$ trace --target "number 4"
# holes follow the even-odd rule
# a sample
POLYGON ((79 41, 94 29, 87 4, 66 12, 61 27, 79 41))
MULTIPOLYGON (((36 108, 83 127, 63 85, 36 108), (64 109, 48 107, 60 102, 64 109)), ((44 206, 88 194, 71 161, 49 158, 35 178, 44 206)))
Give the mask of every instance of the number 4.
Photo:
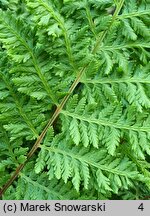
POLYGON ((144 209, 143 203, 141 203, 138 208, 139 210, 143 211, 144 209))

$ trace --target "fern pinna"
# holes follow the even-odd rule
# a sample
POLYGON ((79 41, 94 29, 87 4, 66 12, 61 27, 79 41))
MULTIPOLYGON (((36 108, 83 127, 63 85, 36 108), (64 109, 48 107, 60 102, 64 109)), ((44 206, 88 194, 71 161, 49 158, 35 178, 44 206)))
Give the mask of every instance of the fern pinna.
POLYGON ((150 86, 149 59, 150 37, 149 24, 150 6, 147 0, 138 1, 134 0, 76 0, 36 0, 9 0, 0 2, 0 128, 0 195, 4 199, 141 199, 150 195, 150 111, 150 86))

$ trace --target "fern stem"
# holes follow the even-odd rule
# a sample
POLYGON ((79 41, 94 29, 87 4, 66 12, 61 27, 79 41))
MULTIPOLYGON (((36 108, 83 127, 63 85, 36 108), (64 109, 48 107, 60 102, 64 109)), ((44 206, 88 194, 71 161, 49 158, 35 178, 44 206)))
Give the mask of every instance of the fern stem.
POLYGON ((73 118, 75 118, 81 121, 84 121, 89 123, 93 123, 99 125, 107 126, 109 127, 113 127, 118 129, 129 130, 137 131, 137 132, 139 131, 148 132, 150 131, 150 127, 139 127, 135 125, 136 126, 132 126, 124 124, 121 123, 121 124, 109 121, 108 120, 108 119, 103 120, 91 118, 87 118, 87 115, 85 118, 85 116, 72 113, 70 113, 67 111, 64 110, 60 112, 63 113, 65 115, 69 116, 73 118))
POLYGON ((146 15, 149 15, 150 13, 150 9, 145 10, 147 9, 143 10, 144 11, 136 11, 131 13, 125 14, 120 15, 119 17, 120 21, 121 19, 130 18, 131 20, 131 17, 138 17, 146 15))
POLYGON ((126 48, 128 49, 137 48, 150 48, 150 44, 148 41, 147 43, 139 42, 135 41, 137 42, 131 43, 132 42, 125 44, 114 45, 116 46, 112 45, 113 46, 107 46, 101 47, 102 52, 103 51, 112 51, 113 53, 113 50, 118 50, 126 48))
POLYGON ((95 26, 91 16, 90 11, 88 7, 88 6, 85 7, 86 13, 88 20, 91 30, 93 33, 95 37, 96 39, 97 37, 95 30, 95 26))
POLYGON ((108 84, 107 83, 111 84, 116 83, 145 83, 150 84, 150 80, 149 79, 133 78, 128 79, 130 78, 121 78, 119 79, 109 79, 93 80, 88 79, 84 80, 86 79, 81 80, 82 83, 95 84, 106 84, 104 83, 108 84))
POLYGON ((17 168, 15 172, 11 178, 9 180, 3 187, 0 191, 0 198, 3 194, 13 182, 16 178, 25 165, 27 161, 23 164, 20 164, 17 168))
POLYGON ((65 96, 60 104, 55 111, 53 115, 49 121, 39 137, 35 143, 33 147, 30 151, 27 157, 28 159, 31 158, 36 149, 38 148, 45 135, 46 134, 48 129, 53 123, 56 119, 59 114, 62 110, 64 106, 69 98, 71 94, 74 90, 75 88, 78 84, 83 74, 86 69, 86 65, 84 68, 82 68, 78 76, 72 85, 69 90, 69 93, 65 96))
POLYGON ((65 96, 60 105, 59 105, 51 118, 44 129, 40 135, 37 139, 37 140, 30 151, 27 156, 27 160, 22 164, 20 164, 13 175, 10 179, 4 186, 0 191, 0 198, 7 189, 13 182, 16 179, 20 172, 24 167, 28 161, 32 156, 36 150, 39 146, 43 139, 48 129, 53 123, 61 111, 65 104, 69 98, 71 93, 72 93, 79 82, 86 68, 86 66, 83 68, 82 68, 78 76, 70 88, 69 93, 69 94, 65 96))
POLYGON ((105 30, 99 37, 94 48, 92 52, 92 54, 96 54, 99 48, 99 46, 102 42, 107 34, 110 28, 114 22, 120 11, 123 5, 124 1, 125 0, 121 0, 117 7, 116 8, 116 9, 113 16, 112 17, 112 21, 111 19, 110 26, 109 25, 108 29, 105 30))
MULTIPOLYGON (((16 179, 20 172, 24 167, 29 160, 40 145, 48 129, 53 123, 62 110, 64 106, 68 100, 71 94, 74 90, 80 81, 82 76, 92 61, 92 60, 82 68, 81 69, 77 77, 71 86, 69 90, 69 93, 65 96, 60 104, 55 111, 53 115, 40 135, 37 139, 37 140, 28 154, 27 157, 26 161, 22 164, 20 164, 13 175, 10 179, 3 187, 0 191, 0 198, 3 194, 13 182, 16 179)), ((98 50, 99 46, 102 42, 107 34, 109 27, 107 30, 103 32, 96 42, 94 49, 93 48, 92 54, 96 54, 97 50, 98 50)), ((124 2, 124 0, 121 0, 117 7, 115 12, 112 18, 112 21, 110 25, 110 28, 116 18, 122 7, 124 2)))

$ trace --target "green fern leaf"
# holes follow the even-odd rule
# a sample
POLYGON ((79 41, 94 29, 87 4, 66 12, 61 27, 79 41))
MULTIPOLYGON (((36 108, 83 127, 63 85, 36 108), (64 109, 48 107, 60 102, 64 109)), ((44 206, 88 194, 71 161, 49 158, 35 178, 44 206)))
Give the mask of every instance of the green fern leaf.
POLYGON ((94 200, 123 199, 143 199, 150 192, 150 174, 149 170, 150 142, 150 77, 149 50, 150 46, 149 19, 150 9, 148 1, 124 0, 117 1, 109 0, 66 0, 62 1, 56 0, 33 0, 19 1, 12 0, 8 1, 1 1, 0 18, 0 156, 0 196, 7 200, 23 199, 64 200, 77 199, 94 200))

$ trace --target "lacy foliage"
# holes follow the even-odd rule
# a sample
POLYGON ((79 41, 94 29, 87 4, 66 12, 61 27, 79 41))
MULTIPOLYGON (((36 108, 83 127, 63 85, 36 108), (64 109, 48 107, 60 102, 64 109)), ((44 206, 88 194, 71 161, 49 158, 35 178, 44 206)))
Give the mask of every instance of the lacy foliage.
POLYGON ((81 1, 69 0, 36 0, 8 0, 0 2, 0 129, 0 188, 4 185, 18 165, 25 162, 27 154, 40 134, 56 108, 65 96, 71 93, 69 89, 79 73, 83 72, 78 84, 53 125, 48 131, 38 150, 20 173, 19 177, 3 195, 3 199, 132 199, 141 199, 149 193, 150 189, 150 87, 149 57, 150 37, 149 24, 150 6, 146 0, 139 1, 133 0, 109 0, 105 1, 85 0, 81 1))

